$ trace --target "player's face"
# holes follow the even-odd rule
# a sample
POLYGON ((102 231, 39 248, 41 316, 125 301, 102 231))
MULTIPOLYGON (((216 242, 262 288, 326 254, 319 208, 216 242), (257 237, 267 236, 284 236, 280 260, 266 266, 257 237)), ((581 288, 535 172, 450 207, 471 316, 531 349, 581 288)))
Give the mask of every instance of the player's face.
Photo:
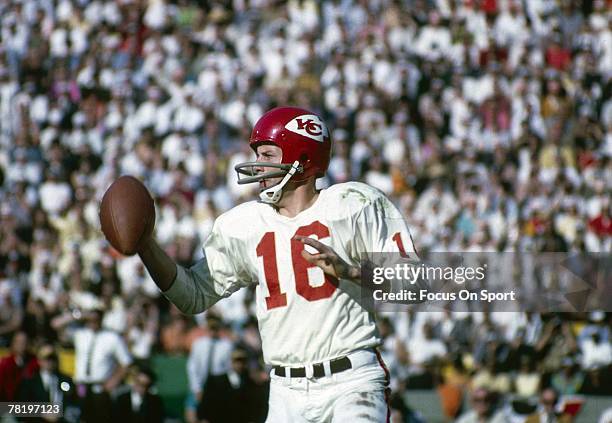
MULTIPOLYGON (((281 163, 282 157, 282 151, 280 147, 273 145, 268 145, 264 144, 257 147, 256 152, 257 156, 256 161, 263 163, 281 163)), ((283 177, 276 177, 278 178, 273 178, 261 180, 259 183, 260 191, 275 185, 281 181, 283 177)), ((259 166, 254 169, 257 173, 262 173, 277 170, 274 168, 263 166, 259 166)))

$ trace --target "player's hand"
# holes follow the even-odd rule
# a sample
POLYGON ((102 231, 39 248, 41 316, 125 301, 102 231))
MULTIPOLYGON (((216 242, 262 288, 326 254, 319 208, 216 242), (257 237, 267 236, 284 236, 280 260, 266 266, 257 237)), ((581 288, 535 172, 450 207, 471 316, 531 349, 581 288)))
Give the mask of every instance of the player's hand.
POLYGON ((318 251, 318 253, 312 254, 303 249, 301 254, 306 261, 321 268, 325 274, 332 276, 338 279, 346 279, 354 281, 359 281, 361 274, 359 267, 355 266, 351 266, 347 263, 330 247, 313 238, 296 235, 293 239, 304 244, 312 247, 318 251))

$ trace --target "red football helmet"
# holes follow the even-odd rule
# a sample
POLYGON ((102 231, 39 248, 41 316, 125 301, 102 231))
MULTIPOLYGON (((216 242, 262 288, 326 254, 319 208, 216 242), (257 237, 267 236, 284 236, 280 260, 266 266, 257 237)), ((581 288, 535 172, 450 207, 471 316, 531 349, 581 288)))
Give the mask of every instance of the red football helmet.
POLYGON ((289 180, 296 181, 302 181, 312 176, 319 177, 324 176, 330 162, 331 150, 331 139, 328 128, 319 116, 305 109, 294 107, 278 107, 267 112, 258 120, 253 129, 249 142, 252 149, 256 151, 258 145, 268 143, 278 146, 282 151, 282 159, 280 164, 256 162, 239 163, 235 168, 239 176, 238 184, 243 184, 255 182, 269 178, 286 177, 276 191, 282 188, 289 180), (273 168, 279 169, 260 173, 255 172, 255 167, 273 168))

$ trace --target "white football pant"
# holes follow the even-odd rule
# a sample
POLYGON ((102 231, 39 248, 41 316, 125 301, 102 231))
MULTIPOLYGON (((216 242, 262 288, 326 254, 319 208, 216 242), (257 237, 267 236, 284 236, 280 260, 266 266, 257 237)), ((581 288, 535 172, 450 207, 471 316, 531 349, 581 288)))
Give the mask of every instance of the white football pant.
POLYGON ((332 375, 329 374, 329 365, 325 364, 326 376, 319 378, 291 378, 287 376, 277 376, 272 369, 271 374, 269 409, 266 423, 383 423, 389 421, 389 411, 387 400, 388 372, 379 354, 373 350, 361 350, 349 355, 352 368, 332 375))

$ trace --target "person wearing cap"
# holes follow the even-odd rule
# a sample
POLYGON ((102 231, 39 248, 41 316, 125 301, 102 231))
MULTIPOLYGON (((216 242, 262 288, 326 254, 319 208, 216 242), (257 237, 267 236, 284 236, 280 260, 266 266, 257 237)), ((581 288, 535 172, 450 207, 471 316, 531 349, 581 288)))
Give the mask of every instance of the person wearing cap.
POLYGON ((234 423, 263 421, 267 413, 267 398, 263 394, 262 386, 258 385, 249 373, 247 352, 241 348, 235 348, 231 354, 231 367, 226 373, 209 377, 202 393, 202 399, 198 407, 198 418, 211 423, 234 423))
POLYGON ((75 389, 71 378, 59 371, 59 363, 58 356, 53 346, 49 344, 45 344, 38 350, 37 357, 39 368, 31 377, 22 380, 19 386, 17 396, 17 401, 24 402, 40 402, 58 404, 65 408, 67 404, 72 403, 75 396, 75 389))

